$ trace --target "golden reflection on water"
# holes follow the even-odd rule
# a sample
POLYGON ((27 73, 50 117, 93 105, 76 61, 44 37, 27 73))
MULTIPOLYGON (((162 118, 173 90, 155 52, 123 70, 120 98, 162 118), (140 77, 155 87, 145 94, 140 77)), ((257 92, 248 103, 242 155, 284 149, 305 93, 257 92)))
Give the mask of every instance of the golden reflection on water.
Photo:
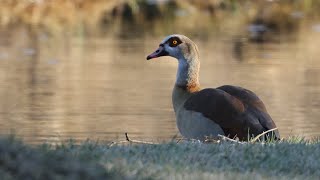
MULTIPOLYGON (((81 140, 87 139, 114 140, 124 139, 124 133, 128 131, 129 137, 146 140, 168 140, 178 134, 171 102, 171 92, 175 78, 177 64, 174 59, 166 57, 150 61, 145 60, 146 55, 156 48, 163 36, 142 36, 124 39, 113 35, 97 35, 85 37, 79 36, 63 36, 51 37, 43 33, 35 33, 24 28, 17 28, 10 32, 2 32, 0 40, 0 133, 5 134, 13 133, 29 142, 61 141, 70 138, 81 140)), ((233 36, 212 35, 207 39, 192 37, 199 46, 201 58, 201 67, 200 80, 203 87, 214 87, 226 84, 231 84, 245 87, 257 93, 265 103, 269 112, 278 126, 283 138, 292 135, 311 137, 320 135, 320 110, 320 63, 318 58, 320 53, 317 45, 320 40, 320 33, 306 29, 301 31, 295 40, 278 43, 254 44, 246 42, 234 53, 235 41, 233 36)))

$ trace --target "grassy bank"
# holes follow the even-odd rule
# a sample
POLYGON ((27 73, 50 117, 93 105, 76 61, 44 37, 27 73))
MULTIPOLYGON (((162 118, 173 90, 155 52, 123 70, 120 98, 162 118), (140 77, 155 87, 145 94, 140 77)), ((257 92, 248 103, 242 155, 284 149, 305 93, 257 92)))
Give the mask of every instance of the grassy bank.
POLYGON ((44 144, 33 146, 26 145, 10 136, 9 138, 1 138, 0 143, 0 176, 4 179, 19 179, 29 177, 32 179, 169 179, 259 179, 317 179, 320 175, 320 142, 291 139, 276 143, 263 144, 259 143, 247 144, 242 144, 226 142, 215 144, 206 144, 194 142, 168 143, 153 145, 144 144, 136 145, 112 145, 105 143, 84 142, 80 145, 70 142, 63 143, 62 145, 54 146, 44 144))

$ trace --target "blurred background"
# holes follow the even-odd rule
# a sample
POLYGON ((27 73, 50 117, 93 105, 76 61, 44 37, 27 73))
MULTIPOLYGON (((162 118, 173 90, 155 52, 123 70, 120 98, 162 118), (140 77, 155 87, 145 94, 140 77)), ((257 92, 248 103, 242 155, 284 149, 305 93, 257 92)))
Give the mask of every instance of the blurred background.
POLYGON ((200 80, 202 87, 215 87, 227 84, 242 86, 256 92, 265 103, 269 112, 278 126, 282 137, 299 136, 311 138, 320 136, 320 17, 320 1, 316 0, 67 0, 0 0, 0 134, 13 134, 30 143, 49 142, 60 142, 67 139, 83 140, 88 139, 111 141, 124 139, 124 133, 128 131, 129 137, 142 140, 167 141, 179 136, 171 103, 171 94, 175 79, 177 63, 173 58, 165 57, 146 62, 145 57, 156 49, 163 38, 170 34, 177 33, 186 35, 195 41, 199 47, 201 62, 200 80))

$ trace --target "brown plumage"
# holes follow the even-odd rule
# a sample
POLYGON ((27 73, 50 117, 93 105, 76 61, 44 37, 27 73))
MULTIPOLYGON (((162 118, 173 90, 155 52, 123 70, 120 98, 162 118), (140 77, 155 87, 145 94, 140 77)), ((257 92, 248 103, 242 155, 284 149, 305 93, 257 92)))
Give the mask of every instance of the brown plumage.
MULTIPOLYGON (((265 107, 262 101, 252 92, 246 89, 239 87, 227 85, 213 89, 204 89, 193 94, 184 104, 185 109, 194 111, 202 113, 204 116, 218 124, 223 130, 225 135, 232 137, 237 137, 242 140, 246 140, 249 134, 251 136, 256 136, 266 131, 277 127, 267 112, 265 107)), ((275 131, 273 135, 271 131, 267 136, 280 138, 279 132, 275 131)))
MULTIPOLYGON (((175 84, 172 97, 173 105, 176 116, 178 129, 184 137, 204 140, 206 136, 216 136, 219 134, 231 137, 232 138, 236 137, 242 140, 247 140, 248 138, 256 136, 268 130, 276 128, 276 125, 268 113, 263 103, 258 96, 249 90, 235 86, 227 85, 216 88, 209 88, 201 90, 198 78, 200 65, 198 50, 195 44, 188 38, 182 35, 171 35, 164 39, 157 50, 147 57, 148 60, 162 56, 171 56, 177 59, 179 64, 178 68, 176 84, 175 84)), ((266 133, 265 137, 279 139, 280 137, 278 130, 266 133)))

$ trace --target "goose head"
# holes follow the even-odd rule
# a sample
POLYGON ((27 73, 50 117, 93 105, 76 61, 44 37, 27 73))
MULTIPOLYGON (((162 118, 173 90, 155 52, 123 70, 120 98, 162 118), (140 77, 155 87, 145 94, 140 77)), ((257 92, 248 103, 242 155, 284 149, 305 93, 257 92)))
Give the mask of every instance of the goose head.
POLYGON ((199 75, 199 71, 200 65, 198 49, 195 43, 185 36, 177 34, 167 36, 160 44, 159 47, 156 51, 151 54, 147 56, 147 60, 157 58, 163 56, 170 56, 178 60, 178 68, 176 78, 176 87, 182 87, 190 92, 194 92, 200 90, 200 85, 198 77, 199 75))
POLYGON ((189 61, 194 59, 198 59, 198 50, 196 44, 187 37, 183 35, 178 34, 174 34, 166 37, 160 44, 158 49, 151 54, 147 56, 147 60, 153 59, 156 58, 163 56, 170 56, 179 60, 185 60, 189 61))

